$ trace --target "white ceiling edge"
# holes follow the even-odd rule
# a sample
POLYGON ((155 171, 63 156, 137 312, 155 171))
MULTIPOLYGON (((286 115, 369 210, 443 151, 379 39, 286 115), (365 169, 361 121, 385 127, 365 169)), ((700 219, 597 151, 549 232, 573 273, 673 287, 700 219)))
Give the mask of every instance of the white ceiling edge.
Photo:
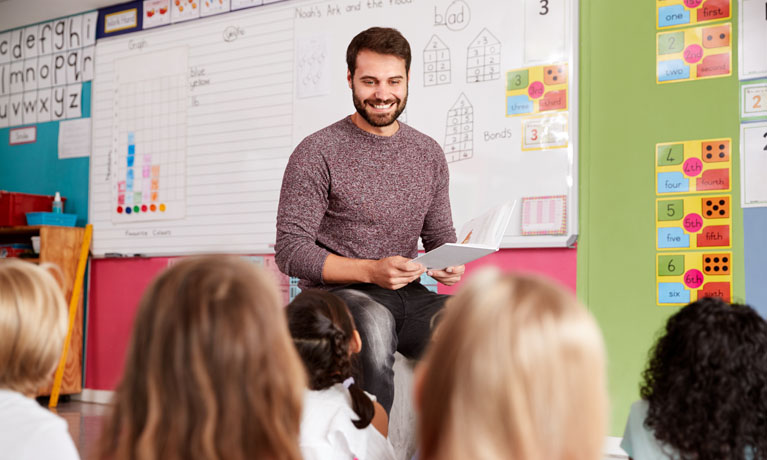
POLYGON ((126 0, 0 0, 0 31, 2 31, 57 18, 93 10, 126 2, 126 0))

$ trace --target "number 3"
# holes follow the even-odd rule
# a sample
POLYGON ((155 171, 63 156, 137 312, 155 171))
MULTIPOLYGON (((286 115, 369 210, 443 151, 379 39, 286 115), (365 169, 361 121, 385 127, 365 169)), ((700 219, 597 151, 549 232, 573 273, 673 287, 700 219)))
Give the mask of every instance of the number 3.
POLYGON ((531 139, 533 141, 537 141, 538 139, 538 133, 537 129, 533 128, 532 130, 532 134, 531 139))
POLYGON ((549 11, 549 7, 548 6, 549 0, 540 0, 541 6, 541 10, 539 13, 539 15, 544 15, 548 14, 549 11))

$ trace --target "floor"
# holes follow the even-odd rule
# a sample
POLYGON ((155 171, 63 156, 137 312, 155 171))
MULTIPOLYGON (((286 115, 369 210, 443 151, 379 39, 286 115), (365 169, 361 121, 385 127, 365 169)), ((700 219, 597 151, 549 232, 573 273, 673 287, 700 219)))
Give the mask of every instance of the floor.
MULTIPOLYGON (((70 434, 78 449, 82 460, 86 460, 94 458, 95 450, 101 430, 102 425, 111 406, 100 404, 88 403, 77 401, 69 401, 63 398, 59 403, 55 412, 67 421, 69 428, 70 434)), ((47 406, 47 400, 42 402, 47 406)))

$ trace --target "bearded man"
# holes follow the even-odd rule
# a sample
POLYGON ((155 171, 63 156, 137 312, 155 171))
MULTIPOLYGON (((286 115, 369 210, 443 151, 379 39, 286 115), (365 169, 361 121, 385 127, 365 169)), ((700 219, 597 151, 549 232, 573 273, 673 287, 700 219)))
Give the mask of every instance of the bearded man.
MULTIPOLYGON (((352 93, 355 113, 305 138, 292 153, 283 178, 277 219, 276 262, 284 273, 301 279, 298 287, 330 290, 344 300, 350 309, 363 342, 361 354, 363 388, 374 395, 389 414, 394 396, 393 369, 395 351, 417 360, 430 340, 432 320, 443 307, 448 296, 430 292, 419 281, 425 267, 410 260, 417 256, 419 236, 426 251, 456 240, 449 200, 449 172, 444 152, 436 141, 397 120, 407 103, 411 51, 407 40, 395 29, 374 27, 359 33, 347 48, 347 80, 352 93)), ((458 282, 465 269, 463 265, 439 270, 430 270, 426 273, 447 286, 458 282)))

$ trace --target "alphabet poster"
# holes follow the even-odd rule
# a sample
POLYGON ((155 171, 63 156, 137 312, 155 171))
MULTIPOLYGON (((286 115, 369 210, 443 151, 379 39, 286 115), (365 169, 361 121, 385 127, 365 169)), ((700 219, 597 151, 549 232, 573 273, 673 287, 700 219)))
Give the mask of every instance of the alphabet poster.
POLYGON ((94 49, 98 12, 91 12, 6 31, 0 33, 0 128, 77 118, 82 117, 82 83, 92 80, 94 69, 94 49))

